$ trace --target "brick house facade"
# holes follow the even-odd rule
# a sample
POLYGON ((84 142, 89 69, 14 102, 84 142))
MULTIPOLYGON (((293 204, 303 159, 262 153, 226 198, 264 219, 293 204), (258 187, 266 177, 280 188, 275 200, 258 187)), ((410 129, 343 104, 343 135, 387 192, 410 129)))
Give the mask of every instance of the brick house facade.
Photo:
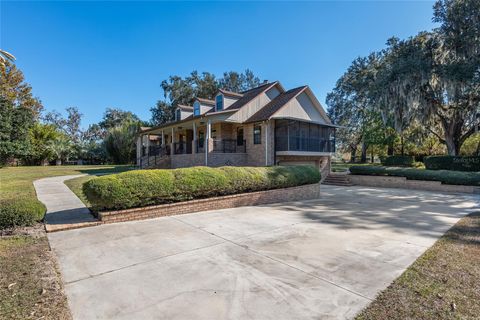
POLYGON ((330 171, 330 156, 335 150, 335 128, 315 96, 307 85, 286 91, 277 80, 241 93, 235 93, 220 89, 214 100, 197 98, 192 106, 179 105, 176 109, 175 121, 153 128, 142 128, 137 140, 137 165, 142 168, 174 168, 196 166, 260 166, 306 164, 313 164, 323 171, 330 171))

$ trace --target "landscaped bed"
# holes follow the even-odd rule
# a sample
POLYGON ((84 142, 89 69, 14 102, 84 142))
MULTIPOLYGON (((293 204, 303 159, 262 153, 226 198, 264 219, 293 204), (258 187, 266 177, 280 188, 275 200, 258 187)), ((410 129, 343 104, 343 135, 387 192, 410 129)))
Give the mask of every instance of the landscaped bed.
POLYGON ((95 211, 125 209, 207 198, 259 191, 293 187, 310 184, 314 184, 320 182, 320 172, 314 166, 292 166, 286 167, 276 166, 274 167, 222 167, 218 168, 202 167, 196 167, 171 170, 140 170, 97 178, 86 182, 83 187, 84 193, 95 211))
POLYGON ((451 170, 429 170, 412 168, 398 167, 372 166, 353 166, 349 169, 351 174, 356 175, 390 176, 403 177, 412 180, 439 181, 445 184, 476 186, 480 186, 480 172, 453 171, 451 170))
POLYGON ((357 316, 356 320, 377 319, 424 319, 428 320, 447 319, 477 319, 480 314, 480 275, 479 271, 480 259, 480 213, 476 212, 462 219, 416 261, 397 279, 385 290, 361 313, 357 316))

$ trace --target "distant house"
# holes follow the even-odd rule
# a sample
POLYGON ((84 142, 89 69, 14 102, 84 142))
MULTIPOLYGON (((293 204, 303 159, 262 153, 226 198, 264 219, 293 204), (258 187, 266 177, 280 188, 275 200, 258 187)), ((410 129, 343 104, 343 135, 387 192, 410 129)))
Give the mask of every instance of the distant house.
POLYGON ((303 86, 286 91, 279 81, 274 81, 240 93, 219 90, 214 100, 197 98, 192 106, 178 105, 175 111, 175 121, 154 128, 142 128, 137 141, 137 165, 143 168, 173 168, 195 166, 256 166, 310 164, 317 166, 321 171, 330 170, 330 158, 335 149, 335 128, 309 86, 303 86))

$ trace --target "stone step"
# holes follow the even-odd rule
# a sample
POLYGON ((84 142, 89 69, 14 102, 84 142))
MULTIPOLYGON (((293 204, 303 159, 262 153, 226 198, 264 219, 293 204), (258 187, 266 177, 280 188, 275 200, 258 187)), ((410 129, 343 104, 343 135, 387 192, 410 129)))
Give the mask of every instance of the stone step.
POLYGON ((322 184, 329 185, 348 186, 353 186, 353 185, 347 175, 333 174, 329 174, 331 175, 328 175, 322 183, 322 184))

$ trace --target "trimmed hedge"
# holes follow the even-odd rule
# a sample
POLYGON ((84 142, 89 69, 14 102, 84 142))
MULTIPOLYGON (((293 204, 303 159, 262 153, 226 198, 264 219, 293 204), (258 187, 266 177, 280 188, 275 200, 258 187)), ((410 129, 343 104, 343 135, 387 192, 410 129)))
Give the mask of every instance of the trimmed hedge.
POLYGON ((474 171, 480 172, 480 156, 430 156, 424 159, 426 169, 433 170, 445 170, 468 171, 474 171))
POLYGON ((384 159, 383 164, 386 166, 398 166, 413 167, 415 164, 415 160, 413 156, 401 155, 392 155, 394 156, 389 156, 384 159))
POLYGON ((439 181, 446 184, 480 186, 480 173, 471 173, 459 171, 443 170, 427 170, 411 168, 396 168, 381 166, 350 166, 350 173, 358 175, 368 175, 391 176, 406 177, 407 179, 414 180, 439 181))
POLYGON ((276 166, 274 167, 222 167, 218 168, 204 167, 195 167, 170 170, 166 169, 152 170, 139 170, 99 177, 86 182, 83 186, 84 193, 95 211, 123 209, 204 198, 241 193, 297 186, 307 184, 318 183, 321 177, 318 169, 312 166, 276 166))
POLYGON ((0 200, 0 229, 23 226, 30 226, 42 220, 44 217, 46 210, 45 206, 39 201, 36 199, 23 198, 19 199, 8 199, 0 200))

